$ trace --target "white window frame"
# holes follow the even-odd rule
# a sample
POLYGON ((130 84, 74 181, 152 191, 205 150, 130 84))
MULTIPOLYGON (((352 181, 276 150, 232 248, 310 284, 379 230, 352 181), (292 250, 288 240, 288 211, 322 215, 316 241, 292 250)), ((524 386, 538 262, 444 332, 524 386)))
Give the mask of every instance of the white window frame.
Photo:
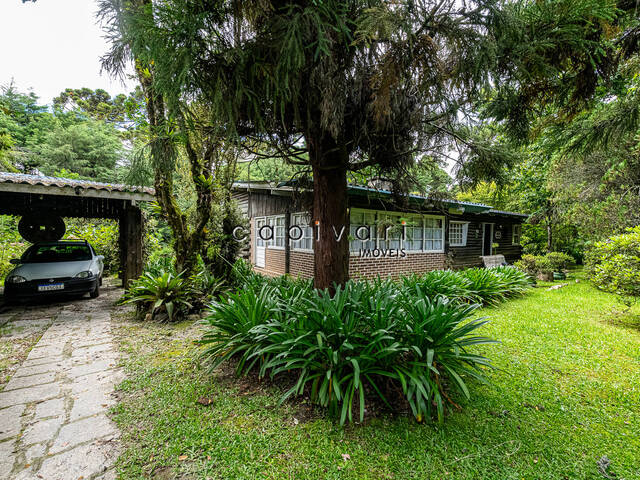
MULTIPOLYGON (((359 208, 350 208, 349 211, 349 236, 352 236, 351 229, 357 224, 351 223, 351 218, 354 213, 370 214, 374 214, 374 225, 364 225, 365 226, 372 227, 372 231, 373 237, 363 241, 356 238, 353 240, 349 239, 349 247, 350 255, 358 255, 361 249, 352 249, 352 242, 358 242, 362 243, 369 242, 373 242, 374 244, 373 248, 378 248, 378 239, 377 228, 378 212, 374 210, 359 208)), ((358 223, 357 226, 359 227, 363 225, 358 223)))
POLYGON ((468 231, 468 227, 470 222, 466 221, 453 221, 453 220, 449 222, 449 243, 451 247, 465 247, 467 244, 468 231), (460 242, 454 242, 452 239, 452 227, 453 225, 462 227, 461 232, 461 238, 460 242))
POLYGON ((446 220, 445 216, 429 215, 423 215, 423 248, 422 253, 444 253, 445 249, 446 220), (441 242, 442 248, 438 250, 435 249, 431 250, 427 250, 425 247, 427 241, 435 241, 435 238, 431 239, 431 238, 427 239, 426 232, 427 226, 424 220, 427 218, 440 219, 442 223, 441 232, 441 242))
POLYGON ((296 212, 291 214, 291 219, 290 226, 298 225, 301 229, 304 235, 298 240, 294 240, 290 238, 290 244, 291 250, 297 251, 308 252, 313 252, 314 233, 313 228, 309 214, 306 212, 296 212), (296 246, 297 242, 302 242, 307 239, 311 239, 311 248, 309 249, 296 246), (296 219, 298 218, 302 219, 303 221, 296 219), (309 236, 305 235, 310 232, 309 236))
MULTIPOLYGON (((355 208, 351 208, 350 215, 354 212, 375 213, 375 219, 374 231, 375 239, 375 248, 380 248, 380 242, 384 240, 384 232, 378 232, 378 221, 381 215, 397 215, 401 218, 408 218, 420 221, 422 228, 422 249, 418 250, 411 250, 405 249, 405 241, 401 237, 400 248, 406 250, 406 254, 433 253, 445 253, 446 218, 442 215, 419 214, 403 212, 355 208), (432 218, 441 220, 441 249, 425 250, 426 241, 437 240, 437 238, 431 239, 426 239, 426 224, 425 219, 432 218)), ((349 243, 350 255, 359 255, 359 250, 351 250, 351 240, 349 243)))
POLYGON ((522 224, 512 224, 512 245, 521 245, 522 229, 522 224), (518 231, 517 236, 518 240, 516 243, 516 230, 518 231))
MULTIPOLYGON (((420 240, 422 245, 420 249, 418 250, 406 248, 405 246, 405 240, 402 241, 402 246, 406 251, 408 253, 425 253, 424 249, 425 241, 425 220, 424 222, 425 215, 415 214, 406 214, 408 221, 407 223, 414 222, 418 223, 421 229, 422 233, 422 237, 420 240)), ((411 225, 407 225, 407 228, 416 228, 416 226, 411 225)), ((409 238, 407 238, 406 242, 410 242, 409 238)), ((443 221, 443 228, 444 226, 444 219, 443 221)))
POLYGON ((256 247, 260 246, 271 249, 285 250, 284 239, 286 239, 286 229, 285 224, 278 226, 276 221, 279 219, 285 219, 286 215, 282 214, 280 215, 275 215, 256 217, 256 229, 255 233, 256 237, 256 247), (264 220, 264 224, 272 227, 273 231, 273 237, 269 240, 262 240, 259 238, 259 232, 258 223, 260 220, 264 220), (283 245, 278 247, 277 243, 277 238, 283 238, 283 245), (281 228, 285 236, 280 236, 276 233, 281 228), (257 245, 261 240, 263 245, 257 245))
POLYGON ((274 215, 273 218, 274 226, 274 236, 272 248, 280 249, 284 250, 286 241, 286 215, 274 215), (279 240, 281 240, 281 245, 277 245, 279 240), (281 221, 282 225, 278 225, 278 221, 281 221))

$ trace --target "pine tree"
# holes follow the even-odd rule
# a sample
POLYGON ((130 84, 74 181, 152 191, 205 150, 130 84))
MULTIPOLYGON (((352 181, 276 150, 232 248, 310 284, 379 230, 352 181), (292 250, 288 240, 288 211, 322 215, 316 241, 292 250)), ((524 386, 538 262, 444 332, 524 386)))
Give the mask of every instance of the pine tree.
POLYGON ((603 55, 597 52, 603 23, 614 17, 614 6, 604 0, 565 0, 516 3, 505 8, 496 0, 383 1, 379 0, 234 1, 210 0, 104 0, 119 5, 120 23, 129 26, 114 42, 114 52, 128 51, 149 76, 147 90, 154 102, 161 98, 171 112, 181 112, 193 100, 209 106, 212 124, 224 127, 226 137, 245 143, 252 140, 268 145, 290 163, 309 166, 313 176, 312 218, 319 228, 319 240, 315 244, 315 286, 323 289, 348 279, 348 236, 336 241, 334 229, 348 228, 347 199, 347 172, 374 167, 401 185, 404 172, 412 166, 417 154, 441 161, 454 146, 466 162, 462 173, 475 180, 495 177, 512 158, 506 149, 496 147, 496 137, 474 135, 469 126, 478 120, 473 103, 498 83, 506 85, 490 114, 516 124, 529 115, 527 100, 539 98, 549 86, 556 88, 549 93, 560 95, 560 89, 551 81, 570 64, 577 74, 568 80, 573 91, 589 87, 591 69, 603 55))

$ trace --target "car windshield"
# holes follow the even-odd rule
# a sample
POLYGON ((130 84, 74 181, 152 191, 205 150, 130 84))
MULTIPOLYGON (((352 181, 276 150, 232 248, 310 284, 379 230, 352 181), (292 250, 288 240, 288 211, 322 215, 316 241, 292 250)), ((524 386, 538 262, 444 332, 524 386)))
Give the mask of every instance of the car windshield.
POLYGON ((22 257, 21 263, 44 263, 59 262, 82 261, 91 260, 92 256, 88 245, 82 244, 57 244, 53 245, 34 245, 27 250, 22 257))

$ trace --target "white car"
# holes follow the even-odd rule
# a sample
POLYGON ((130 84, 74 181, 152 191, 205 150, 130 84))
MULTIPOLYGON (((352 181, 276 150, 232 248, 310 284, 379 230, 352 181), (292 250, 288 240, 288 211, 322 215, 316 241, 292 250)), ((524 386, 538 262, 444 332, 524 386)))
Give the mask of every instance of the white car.
POLYGON ((20 259, 12 259, 10 263, 19 265, 8 274, 5 280, 4 296, 6 301, 19 300, 26 300, 34 297, 58 294, 82 295, 89 293, 92 298, 97 298, 99 294, 99 288, 102 283, 103 263, 104 257, 96 254, 92 246, 87 241, 75 241, 64 240, 60 241, 37 243, 28 248, 20 259))

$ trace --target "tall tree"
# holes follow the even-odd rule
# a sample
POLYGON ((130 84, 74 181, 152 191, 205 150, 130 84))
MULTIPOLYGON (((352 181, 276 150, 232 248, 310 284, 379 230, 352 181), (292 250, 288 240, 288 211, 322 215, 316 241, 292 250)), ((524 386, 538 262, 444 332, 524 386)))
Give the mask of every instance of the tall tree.
POLYGON ((36 141, 28 141, 27 146, 31 162, 41 172, 48 175, 53 175, 64 169, 78 174, 82 177, 103 182, 112 182, 114 177, 117 162, 122 158, 124 149, 119 135, 114 126, 100 122, 91 120, 65 127, 59 125, 45 134, 43 138, 36 141))
POLYGON ((52 113, 44 106, 38 104, 38 98, 34 93, 25 94, 18 91, 13 84, 3 88, 0 97, 0 155, 2 167, 9 170, 18 170, 27 173, 42 173, 51 175, 64 169, 78 174, 86 178, 112 182, 117 160, 121 159, 124 150, 120 133, 114 125, 82 116, 81 112, 75 111, 63 115, 58 112, 52 113))
MULTIPOLYGON (((157 88, 157 67, 153 59, 140 53, 151 32, 146 31, 147 26, 154 18, 153 2, 149 0, 100 0, 99 5, 99 15, 113 48, 103 59, 103 67, 115 75, 123 74, 128 62, 132 62, 144 96, 148 123, 148 149, 152 167, 157 200, 173 234, 176 269, 187 274, 192 273, 196 265, 197 256, 205 250, 206 236, 204 232, 211 217, 213 199, 218 190, 222 188, 228 193, 236 158, 221 147, 219 125, 212 121, 208 107, 191 97, 178 107, 178 99, 157 88), (195 193, 195 206, 191 215, 179 205, 175 183, 176 161, 179 155, 183 155, 187 160, 192 188, 195 193)), ((220 200, 226 203, 228 195, 221 194, 220 200)))
POLYGON ((113 97, 107 92, 101 89, 94 90, 87 88, 67 88, 53 99, 53 108, 57 115, 68 114, 87 118, 112 124, 124 133, 127 133, 126 137, 130 138, 133 131, 140 127, 140 116, 144 114, 144 94, 139 86, 128 95, 120 94, 113 97))
POLYGON ((273 1, 201 0, 104 0, 117 10, 121 23, 130 27, 114 36, 117 52, 131 52, 140 72, 145 72, 145 93, 154 105, 162 100, 161 113, 182 111, 194 98, 210 107, 213 124, 224 124, 226 135, 242 141, 252 139, 268 145, 289 162, 310 167, 313 177, 313 218, 317 225, 319 241, 315 245, 315 287, 325 288, 348 279, 348 238, 339 231, 348 227, 347 204, 347 172, 374 167, 386 176, 398 179, 412 166, 416 151, 439 162, 454 145, 466 160, 462 174, 474 180, 495 177, 503 165, 514 160, 505 149, 496 147, 497 136, 481 135, 467 127, 478 120, 473 110, 475 100, 492 85, 501 84, 487 114, 506 122, 515 131, 533 115, 528 108, 548 94, 564 99, 573 94, 590 95, 596 66, 604 65, 600 42, 606 23, 615 18, 615 6, 605 0, 547 0, 509 4, 504 8, 495 0, 458 1, 454 0, 392 1, 375 0, 273 1))
POLYGON ((154 69, 153 87, 170 99, 188 99, 195 95, 211 106, 213 117, 227 125, 227 133, 243 140, 251 138, 269 145, 291 163, 309 166, 313 176, 313 218, 318 226, 319 241, 315 245, 315 287, 325 288, 348 279, 348 235, 338 235, 343 227, 348 228, 347 203, 347 172, 375 166, 389 176, 399 178, 412 164, 415 151, 438 156, 449 148, 445 139, 455 140, 469 147, 476 157, 482 157, 487 171, 500 162, 492 150, 465 138, 458 126, 470 100, 488 79, 488 65, 494 50, 493 37, 487 33, 494 22, 495 1, 470 2, 463 6, 452 0, 423 2, 347 1, 258 2, 174 0, 154 3, 147 2, 123 13, 147 20, 136 24, 135 42, 130 43, 136 57, 154 69))

